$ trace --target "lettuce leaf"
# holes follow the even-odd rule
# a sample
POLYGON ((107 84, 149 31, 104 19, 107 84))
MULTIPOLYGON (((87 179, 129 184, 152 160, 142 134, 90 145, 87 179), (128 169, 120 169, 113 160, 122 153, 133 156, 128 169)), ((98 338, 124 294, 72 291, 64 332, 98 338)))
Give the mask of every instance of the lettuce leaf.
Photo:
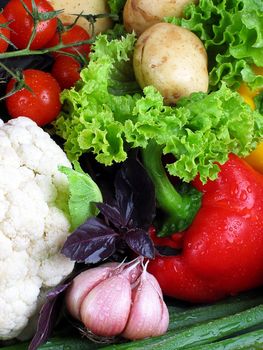
POLYGON ((262 115, 263 113, 263 91, 255 97, 254 101, 255 101, 256 108, 262 115))
POLYGON ((232 152, 240 156, 246 156, 262 138, 263 120, 263 115, 257 112, 253 112, 249 106, 245 104, 239 94, 222 85, 220 89, 209 94, 201 93, 194 93, 189 97, 180 100, 177 108, 165 106, 161 103, 160 95, 151 87, 144 89, 145 96, 138 101, 134 110, 137 115, 137 122, 133 124, 131 120, 126 121, 125 134, 128 141, 135 147, 145 147, 152 138, 163 148, 163 154, 172 154, 176 160, 166 166, 171 175, 178 176, 186 182, 191 181, 199 172, 201 180, 205 182, 207 178, 216 179, 219 169, 215 162, 223 164, 228 158, 228 154, 232 152))
POLYGON ((108 3, 111 13, 116 14, 121 14, 123 10, 124 6, 126 2, 126 0, 108 0, 108 3))
POLYGON ((109 0, 107 1, 109 9, 112 15, 114 15, 113 20, 115 21, 114 24, 113 28, 108 30, 107 33, 108 38, 111 37, 116 38, 120 38, 122 34, 127 34, 123 24, 123 11, 126 1, 127 0, 109 0), (118 17, 115 20, 114 17, 118 17))
POLYGON ((263 4, 262 0, 200 0, 198 5, 191 4, 185 8, 185 18, 166 18, 166 21, 172 23, 185 27, 195 33, 203 42, 208 53, 209 61, 210 89, 217 89, 224 81, 230 87, 234 89, 238 88, 241 80, 247 83, 252 88, 263 88, 263 76, 257 75, 253 72, 252 65, 263 67, 263 4))
POLYGON ((122 37, 127 35, 127 31, 125 29, 123 24, 117 23, 113 26, 113 28, 108 29, 106 33, 107 35, 107 39, 110 41, 116 39, 121 39, 122 37))
POLYGON ((79 226, 84 223, 87 219, 98 214, 98 210, 93 202, 102 202, 102 195, 100 190, 97 185, 87 173, 83 172, 77 162, 74 163, 75 170, 65 166, 60 166, 59 170, 67 176, 69 183, 69 194, 68 205, 71 223, 71 229, 74 230, 79 226))
POLYGON ((135 36, 131 34, 119 40, 114 40, 108 41, 106 35, 100 35, 96 41, 93 52, 90 56, 90 62, 88 66, 81 71, 81 81, 76 87, 70 90, 65 90, 62 92, 61 99, 64 105, 63 110, 59 118, 54 122, 56 133, 66 140, 64 148, 70 160, 78 159, 80 155, 86 152, 92 152, 96 154, 96 159, 100 162, 106 165, 110 165, 114 162, 120 162, 125 160, 127 156, 123 134, 124 126, 124 121, 128 119, 132 115, 132 111, 137 101, 141 95, 137 94, 133 94, 136 90, 140 91, 134 77, 130 57, 133 51, 135 36))
POLYGON ((173 154, 175 161, 167 166, 169 173, 189 182, 199 173, 203 181, 216 178, 219 169, 215 162, 223 163, 228 159, 228 154, 232 152, 240 156, 246 156, 262 139, 263 115, 251 109, 243 100, 238 93, 231 90, 223 83, 220 89, 209 94, 201 93, 194 93, 190 97, 182 99, 176 107, 165 106, 161 95, 152 87, 146 87, 143 92, 134 94, 126 93, 134 83, 132 73, 129 80, 121 78, 127 76, 120 73, 125 71, 132 72, 131 59, 135 39, 132 33, 121 39, 108 41, 107 36, 102 35, 98 38, 88 66, 81 73, 82 81, 77 88, 64 91, 61 96, 64 105, 62 114, 55 124, 57 134, 65 139, 65 150, 71 160, 77 159, 82 153, 93 152, 96 156, 96 160, 106 165, 124 161, 127 157, 127 151, 131 148, 146 148, 151 140, 155 140, 165 154, 169 153, 173 154))

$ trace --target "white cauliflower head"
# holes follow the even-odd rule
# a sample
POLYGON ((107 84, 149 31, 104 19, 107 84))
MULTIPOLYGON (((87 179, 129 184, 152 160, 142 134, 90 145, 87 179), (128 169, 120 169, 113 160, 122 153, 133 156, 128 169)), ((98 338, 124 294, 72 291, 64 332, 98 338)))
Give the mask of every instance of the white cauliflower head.
POLYGON ((70 227, 67 211, 68 181, 65 175, 58 170, 59 165, 71 167, 71 165, 62 149, 51 139, 49 135, 28 118, 21 117, 4 124, 0 119, 0 282, 0 339, 9 339, 19 336, 39 307, 40 293, 57 284, 72 271, 74 263, 59 253, 61 248, 69 233, 70 227))

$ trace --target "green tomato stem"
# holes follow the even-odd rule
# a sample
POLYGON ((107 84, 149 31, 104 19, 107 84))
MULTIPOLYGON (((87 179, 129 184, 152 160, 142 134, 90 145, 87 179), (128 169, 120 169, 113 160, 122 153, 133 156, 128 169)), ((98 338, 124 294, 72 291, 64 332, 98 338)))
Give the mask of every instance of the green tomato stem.
POLYGON ((89 40, 80 41, 73 43, 67 44, 59 43, 59 44, 52 47, 47 48, 39 50, 31 50, 27 48, 3 53, 0 54, 0 60, 3 59, 31 55, 40 55, 53 52, 56 51, 66 48, 78 46, 85 44, 90 44, 94 43, 94 39, 87 39, 89 40))

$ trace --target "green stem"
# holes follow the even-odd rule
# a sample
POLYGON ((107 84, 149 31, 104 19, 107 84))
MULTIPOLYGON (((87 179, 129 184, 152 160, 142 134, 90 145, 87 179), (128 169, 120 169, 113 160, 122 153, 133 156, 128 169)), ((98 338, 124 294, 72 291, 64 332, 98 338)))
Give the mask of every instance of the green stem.
POLYGON ((169 180, 161 160, 162 152, 162 148, 154 142, 150 142, 146 149, 142 150, 144 165, 146 168, 155 185, 156 193, 157 200, 159 205, 164 211, 168 213, 172 216, 178 219, 184 215, 183 204, 182 196, 179 194, 169 180))
POLYGON ((162 147, 158 145, 155 141, 150 141, 147 147, 141 151, 144 165, 155 186, 156 198, 159 206, 167 215, 167 220, 160 232, 159 236, 165 236, 173 233, 176 231, 181 231, 189 226, 200 207, 201 201, 201 195, 197 190, 190 186, 187 187, 187 189, 180 193, 176 190, 174 186, 169 180, 162 162, 162 147))
POLYGON ((94 39, 88 39, 90 40, 86 40, 68 44, 65 44, 61 43, 52 47, 39 50, 34 50, 24 49, 13 51, 7 52, 0 54, 0 60, 9 58, 25 56, 30 55, 42 55, 48 53, 49 53, 60 50, 66 48, 78 46, 85 44, 90 44, 94 43, 94 39))
POLYGON ((185 329, 170 331, 161 336, 136 341, 118 345, 112 345, 104 348, 107 350, 157 350, 161 349, 166 350, 170 350, 189 349, 195 346, 201 346, 200 350, 205 348, 204 344, 210 344, 216 341, 222 340, 227 337, 233 336, 240 332, 246 332, 255 326, 261 326, 263 321, 263 304, 257 306, 233 315, 217 319, 209 322, 201 323, 185 329))
POLYGON ((37 26, 39 22, 36 20, 35 22, 34 20, 34 25, 32 33, 26 48, 26 50, 30 50, 30 47, 33 41, 36 36, 37 32, 37 26))
POLYGON ((237 296, 228 298, 214 304, 204 306, 192 307, 181 312, 173 311, 172 307, 169 308, 169 330, 177 330, 180 328, 192 326, 202 322, 202 323, 228 316, 234 314, 239 313, 248 309, 254 307, 263 303, 263 295, 258 295, 260 294, 252 292, 237 296))
POLYGON ((261 329, 250 332, 240 335, 234 336, 236 337, 231 338, 205 345, 202 345, 194 347, 189 348, 189 350, 244 350, 254 350, 258 349, 258 350, 263 348, 263 330, 261 327, 261 329))
POLYGON ((4 64, 1 62, 0 63, 0 67, 1 67, 11 76, 15 79, 16 79, 18 78, 16 74, 4 64))
MULTIPOLYGON (((98 344, 94 343, 85 338, 77 338, 73 337, 71 338, 67 338, 61 337, 63 338, 51 338, 48 342, 44 344, 39 347, 39 350, 93 350, 101 348, 102 347, 98 344)), ((27 342, 23 342, 25 343, 17 344, 5 347, 4 346, 2 350, 28 350, 29 343, 27 342)))

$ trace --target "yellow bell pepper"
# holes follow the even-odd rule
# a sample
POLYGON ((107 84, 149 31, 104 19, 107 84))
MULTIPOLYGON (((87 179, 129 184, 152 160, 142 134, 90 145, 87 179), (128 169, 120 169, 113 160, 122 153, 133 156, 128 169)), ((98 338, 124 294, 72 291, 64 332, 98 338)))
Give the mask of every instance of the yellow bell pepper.
POLYGON ((252 167, 263 174, 263 142, 261 142, 254 151, 251 152, 245 159, 245 161, 249 163, 252 167))
MULTIPOLYGON (((258 89, 252 90, 248 87, 246 83, 242 83, 239 88, 238 90, 239 94, 243 97, 244 101, 250 105, 253 110, 255 109, 255 105, 254 100, 255 96, 257 96, 262 90, 263 89, 258 89)), ((263 75, 263 67, 261 67, 253 66, 253 71, 258 75, 263 75)))
POLYGON ((244 101, 254 110, 255 108, 255 106, 254 97, 260 92, 257 90, 252 91, 247 85, 248 84, 242 83, 239 88, 238 90, 239 94, 243 97, 244 101))
MULTIPOLYGON (((261 142, 254 151, 251 152, 245 159, 250 165, 258 171, 262 173, 263 173, 263 142, 261 142)), ((242 83, 239 89, 238 90, 239 93, 243 98, 246 103, 250 105, 250 106, 253 110, 255 109, 255 105, 254 100, 255 96, 259 94, 262 90, 258 89, 252 91, 245 83, 242 83)), ((255 73, 259 75, 263 75, 263 67, 255 67, 254 65, 253 69, 255 73)))

